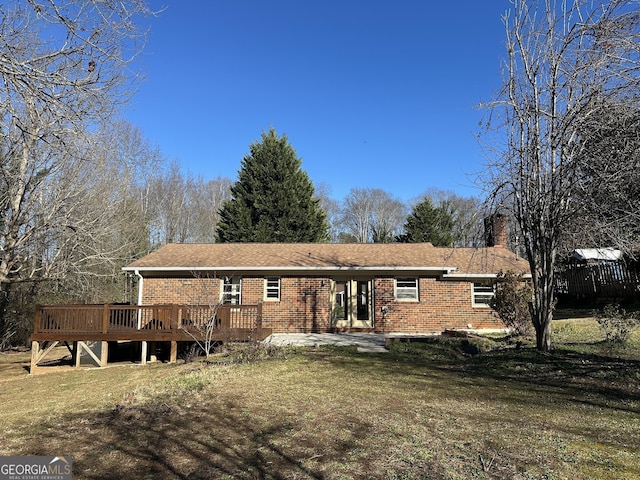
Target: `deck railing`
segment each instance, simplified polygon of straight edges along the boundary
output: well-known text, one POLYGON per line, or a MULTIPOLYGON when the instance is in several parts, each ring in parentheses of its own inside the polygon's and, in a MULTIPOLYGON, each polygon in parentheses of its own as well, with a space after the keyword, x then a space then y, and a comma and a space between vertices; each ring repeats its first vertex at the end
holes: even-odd
POLYGON ((106 304, 104 305, 52 305, 36 306, 33 332, 35 337, 70 335, 78 336, 89 335, 93 338, 100 335, 131 338, 156 337, 168 340, 173 339, 177 340, 212 332, 222 333, 232 331, 239 332, 262 331, 261 312, 261 304, 253 305, 144 305, 140 306, 134 305, 106 304))

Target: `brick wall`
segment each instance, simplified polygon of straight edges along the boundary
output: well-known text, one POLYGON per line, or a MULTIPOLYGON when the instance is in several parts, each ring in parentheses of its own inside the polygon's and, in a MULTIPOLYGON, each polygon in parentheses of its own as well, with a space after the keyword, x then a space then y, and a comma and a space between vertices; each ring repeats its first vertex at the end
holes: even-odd
POLYGON ((286 332, 290 333, 305 332, 325 332, 331 329, 330 314, 330 279, 326 277, 296 277, 282 276, 281 281, 281 298, 279 302, 271 301, 265 301, 263 305, 263 327, 272 328, 274 332, 286 332))
MULTIPOLYGON (((397 302, 394 297, 394 277, 379 277, 374 279, 374 298, 375 332, 432 333, 454 328, 504 328, 502 323, 488 307, 472 307, 472 283, 460 281, 443 281, 433 277, 419 278, 419 302, 397 302), (387 306, 387 312, 383 315, 382 306, 387 306)), ((243 276, 242 281, 242 304, 255 304, 263 301, 263 327, 274 329, 274 333, 325 332, 331 330, 331 277, 303 277, 281 276, 281 301, 264 301, 264 276, 243 276)), ((181 303, 185 304, 206 304, 220 300, 221 278, 144 278, 143 304, 181 303)))
POLYGON ((148 305, 155 304, 201 304, 205 305, 219 300, 221 283, 220 278, 208 277, 193 277, 191 278, 145 278, 143 282, 143 291, 142 304, 148 305))
POLYGON ((487 307, 473 307, 472 302, 472 294, 473 284, 469 282, 457 281, 442 281, 434 277, 424 277, 419 279, 419 302, 396 301, 394 297, 394 277, 375 278, 375 291, 376 331, 385 332, 420 333, 439 333, 446 329, 465 329, 504 328, 503 324, 494 314, 492 309, 487 307), (387 312, 382 314, 382 306, 387 306, 387 312))

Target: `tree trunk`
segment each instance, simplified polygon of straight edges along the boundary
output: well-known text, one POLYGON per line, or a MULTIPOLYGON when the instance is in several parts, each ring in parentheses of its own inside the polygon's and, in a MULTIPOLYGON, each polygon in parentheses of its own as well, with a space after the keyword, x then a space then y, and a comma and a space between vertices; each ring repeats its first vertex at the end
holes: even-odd
POLYGON ((540 322, 536 322, 535 326, 536 334, 536 346, 538 350, 543 351, 547 351, 551 350, 551 315, 548 319, 540 319, 540 322))
POLYGON ((6 348, 5 341, 9 339, 7 339, 8 332, 7 319, 6 313, 9 302, 9 296, 11 288, 11 283, 7 282, 0 282, 0 350, 6 348))
MULTIPOLYGON (((539 269, 539 274, 535 280, 534 298, 531 307, 532 318, 536 334, 536 346, 539 351, 547 351, 551 350, 551 327, 555 302, 554 287, 554 262, 551 257, 547 259, 547 264, 545 269, 539 269)), ((552 248, 552 252, 556 251, 552 248)))

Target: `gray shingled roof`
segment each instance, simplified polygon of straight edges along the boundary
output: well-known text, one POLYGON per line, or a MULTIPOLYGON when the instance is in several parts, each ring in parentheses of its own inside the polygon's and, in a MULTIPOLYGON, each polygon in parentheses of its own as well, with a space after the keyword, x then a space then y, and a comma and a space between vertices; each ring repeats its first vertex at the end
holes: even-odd
POLYGON ((471 248, 451 248, 435 247, 429 243, 403 244, 339 244, 317 243, 310 244, 250 243, 234 244, 221 243, 217 244, 169 244, 125 267, 126 271, 193 271, 216 270, 279 271, 380 270, 431 270, 458 275, 480 275, 495 274, 501 271, 529 272, 528 263, 503 247, 471 248))

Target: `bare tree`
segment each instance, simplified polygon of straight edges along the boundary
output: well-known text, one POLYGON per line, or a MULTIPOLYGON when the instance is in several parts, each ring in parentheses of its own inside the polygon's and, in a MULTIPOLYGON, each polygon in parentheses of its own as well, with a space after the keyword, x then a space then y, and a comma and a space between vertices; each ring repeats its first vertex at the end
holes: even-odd
POLYGON ((579 209, 571 219, 560 246, 562 253, 566 254, 577 248, 606 246, 615 247, 636 258, 640 251, 640 111, 631 104, 619 105, 602 105, 600 112, 583 122, 581 135, 585 140, 585 145, 578 169, 575 196, 579 209))
POLYGON ((35 232, 21 245, 20 252, 26 257, 20 262, 21 269, 12 279, 11 288, 7 290, 7 301, 10 305, 5 318, 5 326, 8 332, 17 332, 11 337, 14 342, 22 342, 27 338, 33 315, 33 303, 73 302, 78 303, 119 302, 127 300, 125 285, 126 276, 120 268, 149 251, 145 188, 150 172, 155 170, 156 157, 139 135, 139 131, 124 122, 101 130, 94 135, 91 145, 84 153, 82 162, 70 161, 60 165, 58 174, 42 179, 38 194, 30 197, 28 206, 35 232))
POLYGON ((321 182, 315 186, 315 197, 319 199, 321 208, 324 212, 329 226, 329 235, 331 243, 337 243, 339 238, 340 230, 340 216, 341 214, 340 203, 336 200, 330 197, 331 193, 331 188, 328 184, 321 182))
POLYGON ((428 189, 424 195, 412 202, 415 206, 427 196, 432 202, 433 206, 440 209, 451 217, 452 221, 452 229, 453 245, 459 247, 476 247, 482 245, 483 229, 483 218, 485 217, 482 202, 476 197, 463 197, 450 190, 445 190, 433 187, 428 189))
POLYGON ((54 248, 59 254, 44 277, 61 281, 72 289, 79 301, 119 301, 120 280, 122 276, 121 267, 149 251, 149 203, 146 186, 162 161, 158 151, 144 140, 138 130, 124 121, 103 130, 94 139, 79 168, 72 172, 65 172, 61 179, 61 186, 67 194, 74 192, 75 201, 70 209, 64 211, 66 227, 55 241, 48 244, 50 251, 54 248))
POLYGON ((507 52, 504 87, 492 110, 489 126, 499 128, 491 140, 496 147, 497 157, 486 169, 484 180, 497 207, 510 210, 518 225, 531 270, 534 293, 531 309, 538 350, 551 349, 551 324, 554 306, 554 274, 559 242, 570 217, 578 210, 574 199, 579 180, 580 162, 585 158, 588 132, 583 126, 596 117, 602 105, 637 105, 640 15, 637 0, 596 1, 592 0, 558 1, 513 0, 513 9, 504 16, 507 52))
POLYGON ((93 225, 103 217, 74 226, 68 224, 69 217, 81 209, 85 198, 77 187, 67 190, 62 186, 71 184, 70 175, 82 172, 95 126, 113 115, 118 106, 127 101, 137 77, 131 70, 132 63, 144 42, 145 32, 139 28, 139 17, 151 13, 141 0, 106 2, 95 0, 67 2, 29 0, 5 2, 0 8, 0 123, 2 131, 0 142, 0 313, 0 337, 6 331, 5 312, 12 284, 30 276, 46 274, 46 268, 30 258, 35 243, 39 245, 49 265, 61 257, 59 247, 73 230, 93 225))
POLYGON ((225 201, 231 199, 231 179, 221 177, 207 182, 200 177, 195 179, 188 173, 183 173, 178 163, 173 161, 166 170, 160 169, 151 182, 149 188, 149 193, 151 201, 150 236, 152 245, 157 246, 172 242, 183 243, 187 242, 210 243, 215 242, 216 226, 220 219, 219 211, 225 201))
POLYGON ((189 301, 190 307, 189 306, 190 313, 185 325, 180 325, 182 329, 193 341, 198 348, 207 358, 213 353, 216 343, 220 340, 220 336, 226 333, 219 323, 218 313, 222 304, 222 299, 219 293, 219 289, 214 286, 220 282, 215 274, 211 275, 204 275, 194 272, 194 281, 197 287, 194 295, 190 295, 189 301))
POLYGON ((198 178, 194 183, 193 188, 189 193, 189 207, 191 211, 192 220, 188 237, 190 241, 200 243, 214 243, 216 236, 216 228, 220 218, 219 212, 223 204, 231 198, 231 190, 232 180, 226 177, 217 177, 216 179, 205 182, 202 178, 198 178))
POLYGON ((150 186, 150 195, 152 207, 151 220, 151 231, 152 245, 157 246, 175 242, 182 243, 186 242, 192 219, 192 213, 189 207, 189 196, 193 188, 193 179, 183 174, 178 163, 174 161, 168 167, 167 171, 160 171, 153 179, 150 186))
POLYGON ((341 217, 342 230, 352 235, 355 241, 359 243, 366 243, 370 241, 371 235, 370 226, 374 208, 373 201, 371 197, 369 189, 359 188, 352 188, 349 193, 344 199, 341 217))
POLYGON ((407 215, 407 206, 400 200, 379 189, 375 189, 370 192, 372 197, 374 207, 373 214, 370 224, 373 243, 389 243, 393 242, 402 229, 402 225, 407 215))
POLYGON ((407 214, 407 208, 405 204, 381 189, 363 188, 352 188, 343 203, 341 218, 342 229, 359 243, 376 242, 391 242, 401 230, 407 214))

